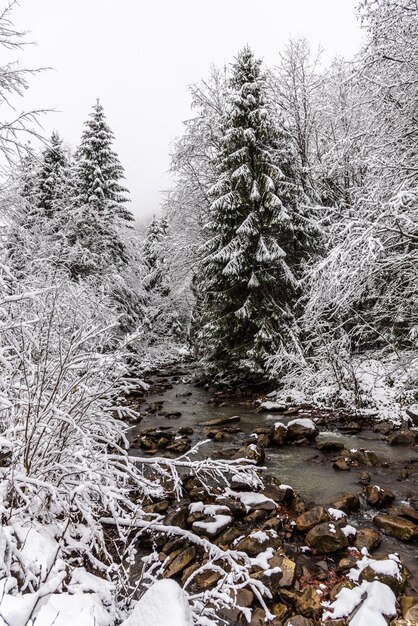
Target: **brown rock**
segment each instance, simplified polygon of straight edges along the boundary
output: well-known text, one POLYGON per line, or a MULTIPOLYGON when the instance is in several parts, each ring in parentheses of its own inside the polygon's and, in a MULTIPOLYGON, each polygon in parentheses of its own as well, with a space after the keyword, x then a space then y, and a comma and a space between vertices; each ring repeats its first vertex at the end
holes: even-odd
POLYGON ((347 538, 338 526, 332 523, 322 523, 312 528, 306 536, 305 540, 308 546, 322 553, 333 552, 344 549, 348 546, 348 542, 347 538))
POLYGON ((357 495, 349 493, 343 493, 335 500, 331 503, 333 508, 339 509, 343 511, 348 514, 357 511, 360 507, 360 501, 357 495))
POLYGON ((183 571, 190 562, 194 559, 196 555, 196 551, 194 546, 191 546, 182 551, 173 559, 169 562, 164 573, 164 578, 169 578, 183 571))
POLYGON ((234 527, 232 527, 224 530, 217 538, 215 542, 217 546, 224 546, 229 548, 235 539, 242 535, 242 531, 241 531, 234 527))
POLYGON ((399 445, 413 445, 417 440, 417 432, 412 430, 403 430, 393 433, 388 439, 388 444, 392 446, 399 445))
POLYGON ((335 600, 338 594, 343 588, 352 589, 355 587, 355 583, 345 580, 341 581, 340 581, 333 586, 330 592, 330 597, 331 601, 335 600))
POLYGON ((237 459, 244 458, 253 461, 259 465, 263 464, 265 460, 265 452, 263 448, 254 443, 243 447, 239 449, 233 458, 237 459))
POLYGON ((364 485, 368 485, 369 484, 371 479, 370 474, 366 471, 360 472, 359 479, 358 483, 359 482, 364 485))
POLYGON ((389 505, 396 498, 392 491, 388 489, 384 489, 376 485, 371 484, 366 486, 364 492, 366 501, 370 506, 383 508, 389 505))
POLYGON ((329 521, 330 517, 328 512, 325 508, 321 506, 317 506, 303 513, 296 518, 296 527, 299 532, 304 532, 308 531, 313 527, 321 523, 329 521))
POLYGON ((305 420, 296 419, 291 421, 287 424, 287 439, 290 441, 294 441, 302 438, 306 439, 310 441, 316 438, 319 433, 318 429, 311 420, 306 420, 307 423, 305 425, 305 420))
MULTIPOLYGON (((372 582, 377 580, 390 587, 395 594, 397 595, 401 594, 406 584, 407 580, 407 575, 404 569, 400 565, 400 576, 393 576, 375 571, 372 566, 367 566, 361 573, 359 577, 359 581, 360 583, 364 581, 372 582)), ((383 559, 384 562, 387 559, 383 559)))
POLYGON ((194 577, 193 582, 194 586, 199 590, 204 591, 211 588, 218 582, 222 575, 219 572, 207 569, 200 573, 199 573, 194 577))
POLYGON ((322 610, 322 605, 321 598, 312 585, 308 585, 304 590, 302 594, 298 599, 296 603, 296 607, 298 612, 302 615, 306 617, 313 617, 319 614, 322 610))
POLYGON ((229 416, 231 417, 216 418, 209 420, 204 421, 199 423, 200 426, 209 426, 207 427, 217 426, 225 424, 229 424, 239 422, 241 418, 238 416, 229 416))
POLYGON ((287 427, 280 422, 277 422, 273 428, 272 433, 272 442, 275 446, 279 447, 284 446, 286 442, 287 432, 287 427))
POLYGON ((349 458, 353 460, 362 465, 365 465, 371 467, 377 465, 378 461, 377 455, 373 451, 362 449, 357 450, 348 452, 349 458))
POLYGON ((336 441, 326 440, 318 443, 317 442, 316 448, 321 451, 326 452, 336 452, 340 451, 345 448, 343 443, 336 441))
POLYGON ((358 529, 354 543, 354 547, 360 550, 364 547, 370 552, 379 546, 381 542, 380 534, 374 529, 370 528, 363 528, 359 530, 358 529))
POLYGON ((418 598, 410 596, 403 596, 400 601, 401 605, 402 615, 404 619, 410 622, 418 624, 418 598))
POLYGON ((185 527, 188 515, 188 504, 184 505, 181 505, 167 514, 164 520, 165 525, 170 526, 177 526, 181 528, 185 527))
POLYGON ((348 556, 350 557, 344 557, 339 561, 336 569, 336 573, 339 574, 344 574, 348 573, 351 569, 355 567, 357 562, 357 559, 352 556, 348 556))
POLYGON ((333 463, 333 468, 337 470, 344 471, 348 471, 351 469, 351 465, 347 459, 343 457, 338 457, 333 463))
POLYGON ((181 435, 191 435, 194 433, 194 429, 191 427, 190 427, 184 426, 186 427, 182 427, 178 430, 178 434, 181 435))
POLYGON ((249 556, 253 557, 257 556, 260 552, 264 552, 268 547, 276 548, 280 546, 281 542, 279 538, 269 536, 266 532, 260 531, 262 532, 252 533, 241 539, 234 547, 235 550, 246 552, 249 556))
POLYGON ((286 620, 284 626, 312 626, 315 624, 312 620, 305 617, 301 615, 295 615, 286 620))
POLYGON ((271 611, 280 622, 289 614, 290 610, 286 605, 280 602, 277 602, 272 605, 271 610, 271 611))
POLYGON ((404 505, 401 505, 392 507, 388 510, 388 514, 403 517, 409 520, 418 525, 418 511, 417 511, 411 507, 404 505))
POLYGON ((156 503, 148 505, 143 508, 144 512, 148 513, 159 514, 165 513, 167 511, 169 504, 167 501, 161 501, 156 503))
POLYGON ((282 622, 278 618, 274 618, 272 621, 266 622, 266 616, 264 610, 257 606, 252 612, 251 620, 248 624, 248 626, 266 626, 267 623, 272 626, 281 626, 282 622))
POLYGON ((412 522, 403 518, 396 516, 380 514, 373 518, 373 523, 385 533, 398 539, 405 542, 411 541, 418 538, 418 526, 412 522))
POLYGON ((281 589, 288 589, 292 588, 295 580, 296 572, 296 563, 283 554, 279 555, 277 554, 270 560, 269 564, 270 568, 280 567, 282 574, 281 572, 280 578, 278 584, 281 589))
POLYGON ((254 600, 254 595, 251 590, 250 590, 246 588, 242 588, 237 591, 235 602, 237 606, 244 608, 250 607, 252 604, 254 600))

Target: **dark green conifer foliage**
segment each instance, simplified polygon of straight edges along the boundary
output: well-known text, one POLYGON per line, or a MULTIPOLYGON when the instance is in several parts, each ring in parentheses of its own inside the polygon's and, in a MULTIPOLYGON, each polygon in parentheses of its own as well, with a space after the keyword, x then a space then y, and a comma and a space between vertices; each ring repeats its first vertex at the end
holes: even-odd
POLYGON ((224 124, 224 134, 220 152, 217 157, 219 177, 211 192, 213 199, 210 212, 210 221, 207 227, 209 238, 204 247, 204 259, 196 281, 199 307, 203 314, 198 336, 208 370, 256 380, 266 376, 268 357, 294 350, 297 343, 292 309, 298 294, 298 267, 310 245, 310 225, 300 214, 299 205, 301 194, 297 186, 292 164, 292 155, 284 132, 275 127, 266 104, 265 83, 260 61, 255 59, 248 46, 239 53, 232 70, 230 104, 224 124))

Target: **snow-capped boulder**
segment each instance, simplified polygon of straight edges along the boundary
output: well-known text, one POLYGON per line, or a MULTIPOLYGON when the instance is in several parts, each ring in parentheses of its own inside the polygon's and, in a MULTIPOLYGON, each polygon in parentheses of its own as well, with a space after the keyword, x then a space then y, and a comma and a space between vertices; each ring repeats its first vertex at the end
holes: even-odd
POLYGON ((296 440, 302 438, 310 440, 314 439, 318 436, 319 432, 318 428, 312 420, 308 418, 299 418, 290 421, 287 425, 287 438, 290 440, 296 440))
POLYGON ((184 592, 177 582, 169 579, 165 579, 157 582, 151 586, 137 603, 130 617, 123 622, 122 626, 192 626, 192 612, 184 592))

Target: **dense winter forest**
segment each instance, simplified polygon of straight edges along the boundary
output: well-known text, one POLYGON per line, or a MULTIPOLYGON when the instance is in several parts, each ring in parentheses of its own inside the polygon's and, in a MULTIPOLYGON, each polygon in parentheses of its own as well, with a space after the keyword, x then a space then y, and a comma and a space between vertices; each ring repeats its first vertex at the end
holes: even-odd
MULTIPOLYGON (((354 59, 337 58, 327 66, 305 38, 294 39, 282 45, 275 67, 266 67, 248 45, 224 68, 215 67, 190 89, 191 114, 171 153, 172 186, 163 196, 163 207, 143 232, 136 228, 121 164, 101 100, 93 102, 77 146, 69 146, 58 131, 44 138, 41 127, 42 110, 17 114, 10 102, 23 97, 33 72, 12 61, 0 67, 1 123, 0 397, 1 553, 0 623, 5 626, 178 626, 230 624, 313 626, 320 623, 359 626, 418 624, 418 572, 412 568, 418 532, 416 481, 418 406, 418 8, 416 0, 361 0, 358 10, 366 42, 354 59), (302 476, 310 473, 306 450, 326 450, 344 494, 326 509, 321 501, 306 503, 292 488, 281 483, 268 463, 269 447, 293 450, 302 476), (404 491, 374 485, 376 471, 383 482, 388 462, 376 457, 373 438, 361 449, 347 447, 337 422, 352 434, 368 429, 383 449, 382 436, 405 451, 393 456, 404 491), (177 407, 164 418, 179 418, 197 385, 215 413, 199 404, 193 422, 163 422, 162 397, 178 382, 177 407), (348 519, 364 502, 377 512, 374 525, 348 519), (347 494, 346 477, 358 468, 364 495, 347 494), (224 453, 214 443, 236 439, 240 448, 224 453), (250 415, 252 429, 236 427, 241 411, 250 415), (369 555, 383 538, 389 542, 375 558, 369 555)), ((12 4, 0 16, 0 42, 4 49, 19 54, 26 35, 14 28, 12 4)))

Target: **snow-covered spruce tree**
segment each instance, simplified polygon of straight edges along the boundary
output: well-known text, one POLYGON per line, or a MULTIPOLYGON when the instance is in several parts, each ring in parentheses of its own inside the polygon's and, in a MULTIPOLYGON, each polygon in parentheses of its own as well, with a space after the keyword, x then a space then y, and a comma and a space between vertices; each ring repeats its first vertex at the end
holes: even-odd
POLYGON ((76 161, 74 169, 75 207, 69 239, 72 246, 71 271, 74 277, 100 274, 111 266, 119 267, 128 261, 127 248, 124 241, 124 232, 134 218, 125 205, 128 200, 126 196, 127 190, 120 182, 124 177, 124 172, 117 155, 112 148, 114 136, 107 123, 102 105, 97 101, 87 121, 76 156, 76 161))
POLYGON ((54 267, 66 267, 66 251, 68 247, 66 235, 71 209, 71 192, 70 167, 67 154, 57 133, 53 133, 50 142, 40 155, 29 149, 22 161, 20 167, 14 169, 13 178, 14 182, 9 191, 9 220, 10 226, 7 237, 8 241, 9 259, 15 273, 21 277, 41 270, 42 266, 48 272, 54 267))
POLYGON ((222 143, 217 159, 219 178, 211 190, 213 198, 208 226, 209 237, 204 247, 205 254, 197 280, 199 307, 202 314, 198 336, 208 371, 259 380, 267 375, 266 360, 274 354, 284 362, 299 350, 293 307, 298 295, 298 276, 302 260, 314 243, 314 227, 301 213, 301 194, 295 182, 291 153, 286 135, 273 124, 271 115, 266 105, 265 91, 266 87, 260 61, 255 59, 251 50, 247 46, 239 54, 233 66, 229 109, 225 119, 222 143))
POLYGON ((144 260, 147 272, 144 281, 144 286, 147 291, 158 291, 163 295, 169 291, 166 281, 167 277, 165 269, 167 264, 165 244, 168 232, 168 223, 165 217, 158 219, 154 216, 147 228, 146 235, 143 248, 144 260))
POLYGON ((37 178, 37 190, 38 194, 37 201, 38 206, 43 212, 46 218, 51 220, 57 217, 57 212, 62 211, 68 204, 70 188, 70 166, 68 156, 63 146, 63 143, 57 132, 53 132, 49 144, 43 152, 42 162, 40 166, 37 178))

